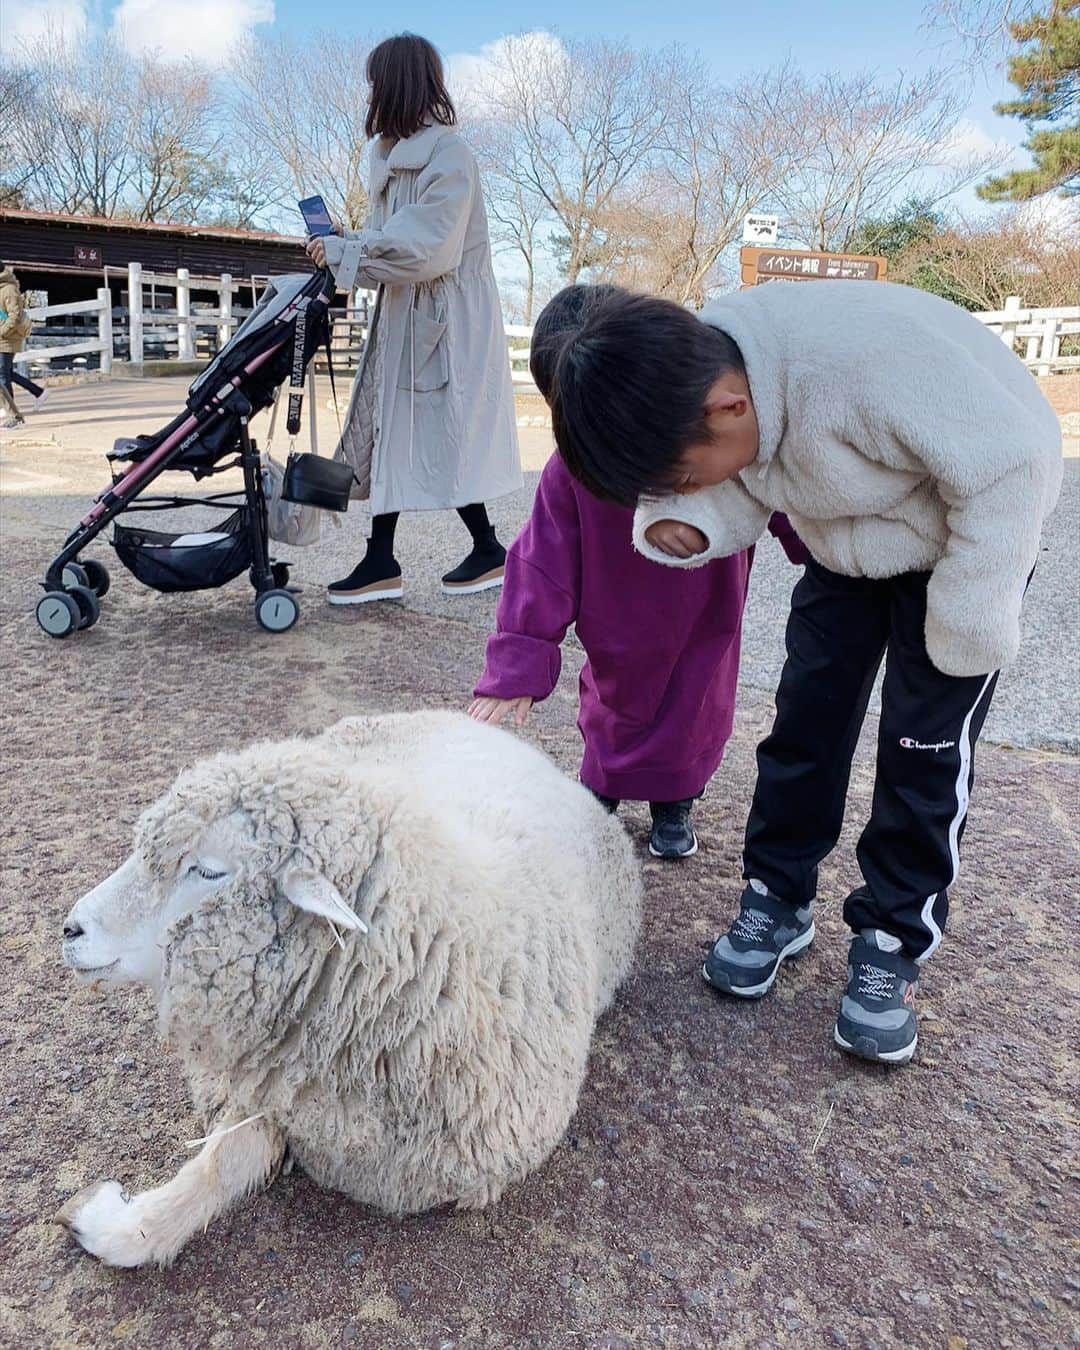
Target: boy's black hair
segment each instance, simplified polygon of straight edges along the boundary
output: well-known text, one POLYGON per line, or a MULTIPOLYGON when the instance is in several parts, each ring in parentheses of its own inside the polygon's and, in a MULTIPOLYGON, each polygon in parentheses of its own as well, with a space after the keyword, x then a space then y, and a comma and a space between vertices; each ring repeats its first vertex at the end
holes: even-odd
POLYGON ((670 492, 676 478, 676 466, 687 447, 706 436, 705 401, 711 386, 728 370, 746 374, 742 356, 733 339, 673 302, 648 296, 623 294, 589 310, 578 332, 564 341, 555 364, 552 416, 556 445, 568 469, 594 496, 632 507, 640 497, 670 492))
POLYGON ((564 288, 549 301, 535 321, 530 346, 530 372, 541 395, 550 405, 554 391, 555 368, 562 349, 568 340, 579 332, 588 316, 594 313, 600 306, 616 297, 626 297, 629 293, 620 287, 606 284, 591 285, 575 284, 564 288))

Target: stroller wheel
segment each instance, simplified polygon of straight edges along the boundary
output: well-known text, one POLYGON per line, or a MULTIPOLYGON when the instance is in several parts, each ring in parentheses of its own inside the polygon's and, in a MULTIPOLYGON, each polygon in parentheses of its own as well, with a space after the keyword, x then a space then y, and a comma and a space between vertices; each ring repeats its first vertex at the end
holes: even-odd
POLYGON ((62 579, 65 589, 70 591, 74 586, 86 586, 90 585, 87 569, 79 562, 69 562, 64 567, 62 573, 62 579))
POLYGON ((81 624, 81 609, 75 598, 65 592, 59 591, 48 591, 37 602, 35 616, 39 626, 45 633, 54 638, 68 638, 81 624))
POLYGON ((255 605, 256 618, 261 627, 272 633, 281 633, 289 630, 296 622, 299 616, 299 605, 292 593, 286 589, 276 588, 262 593, 256 598, 255 605))
POLYGON ((97 594, 88 586, 77 585, 69 588, 67 593, 75 600, 80 613, 79 629, 85 629, 91 627, 96 623, 100 615, 100 605, 97 594))
POLYGON ((95 560, 87 560, 82 566, 86 579, 85 583, 79 583, 89 586, 96 594, 99 599, 103 598, 107 593, 110 587, 110 576, 106 567, 101 563, 95 560))

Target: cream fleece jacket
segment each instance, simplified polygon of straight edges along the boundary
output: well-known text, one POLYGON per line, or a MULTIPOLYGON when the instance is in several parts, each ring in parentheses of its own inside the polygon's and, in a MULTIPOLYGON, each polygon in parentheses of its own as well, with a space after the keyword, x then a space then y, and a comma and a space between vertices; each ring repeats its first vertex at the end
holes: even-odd
POLYGON ((1011 662, 1018 652, 1020 610, 1026 581, 1036 559, 1043 522, 1057 500, 1062 477, 1061 430, 1056 416, 1019 359, 977 319, 947 301, 903 285, 834 281, 795 285, 771 284, 721 298, 702 310, 701 320, 729 333, 742 351, 759 426, 759 456, 734 479, 696 494, 643 500, 635 515, 634 541, 641 553, 667 565, 696 566, 754 544, 774 511, 785 512, 812 555, 825 567, 844 575, 884 578, 912 571, 931 571, 927 595, 926 646, 931 660, 942 672, 960 677, 987 673, 1011 662), (685 562, 662 554, 644 540, 647 527, 665 518, 696 525, 709 540, 707 551, 685 562))

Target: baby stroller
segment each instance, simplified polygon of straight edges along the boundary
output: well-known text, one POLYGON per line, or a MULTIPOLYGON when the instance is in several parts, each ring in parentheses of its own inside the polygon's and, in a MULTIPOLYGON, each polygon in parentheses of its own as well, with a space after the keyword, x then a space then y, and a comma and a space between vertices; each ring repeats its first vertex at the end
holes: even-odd
MULTIPOLYGON (((285 563, 271 559, 259 452, 248 431, 250 417, 271 405, 283 380, 290 378, 287 428, 292 435, 299 430, 304 381, 309 360, 321 346, 329 352, 331 275, 324 271, 274 277, 249 317, 191 385, 184 410, 158 433, 117 440, 108 458, 114 467, 112 484, 102 491, 48 568, 36 612, 37 624, 51 637, 62 638, 96 623, 111 578, 101 562, 79 555, 119 515, 203 506, 228 513, 212 532, 169 534, 137 525, 114 525, 113 546, 121 563, 142 582, 162 592, 214 589, 247 571, 256 594, 254 614, 261 627, 275 634, 289 630, 300 611, 285 563), (191 472, 197 481, 238 466, 243 470, 244 491, 197 497, 141 497, 142 492, 166 470, 191 472)), ((347 467, 321 459, 322 472, 335 478, 347 467)))

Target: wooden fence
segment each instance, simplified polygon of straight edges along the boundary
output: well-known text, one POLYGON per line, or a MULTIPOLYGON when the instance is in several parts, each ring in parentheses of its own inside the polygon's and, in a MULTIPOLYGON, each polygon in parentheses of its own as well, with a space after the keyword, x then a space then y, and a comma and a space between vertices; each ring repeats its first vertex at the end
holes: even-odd
MULTIPOLYGON (((247 288, 225 273, 219 278, 191 278, 186 268, 174 274, 145 273, 137 262, 127 268, 128 309, 112 308, 110 290, 100 288, 94 300, 29 309, 29 313, 38 325, 59 317, 69 318, 63 336, 76 339, 72 342, 50 342, 51 330, 40 327, 16 361, 35 366, 79 356, 99 355, 101 372, 110 373, 115 351, 125 351, 132 365, 141 366, 152 348, 152 356, 175 356, 180 360, 209 359, 250 312, 235 301, 247 288), (193 307, 192 292, 210 293, 214 298, 210 306, 193 307), (165 309, 158 302, 158 289, 175 292, 175 304, 165 309), (150 304, 146 303, 145 288, 150 287, 150 304)), ((1080 368, 1080 305, 1040 309, 1024 308, 1018 296, 1008 297, 1003 310, 974 315, 999 336, 1039 376, 1080 368)), ((348 373, 356 369, 367 339, 371 310, 370 296, 359 292, 350 308, 334 316, 331 347, 335 368, 348 373)), ((532 326, 505 325, 513 386, 524 391, 534 387, 528 367, 532 326)), ((256 278, 250 284, 252 305, 265 278, 256 278)), ((316 367, 326 369, 325 353, 316 356, 316 367)))
POLYGON ((1080 368, 1080 305, 1038 309, 1024 308, 1019 297, 1009 296, 1002 311, 979 313, 975 316, 995 333, 1024 360, 1025 364, 1038 376, 1080 368))

